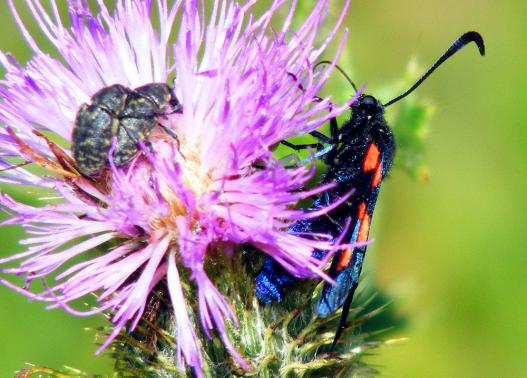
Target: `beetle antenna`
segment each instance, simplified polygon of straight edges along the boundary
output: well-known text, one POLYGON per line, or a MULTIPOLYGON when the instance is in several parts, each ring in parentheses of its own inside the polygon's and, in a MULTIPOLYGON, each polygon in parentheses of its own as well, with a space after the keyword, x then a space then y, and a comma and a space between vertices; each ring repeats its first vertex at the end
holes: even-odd
MULTIPOLYGON (((335 67, 346 79, 351 85, 354 89, 356 93, 357 92, 357 88, 355 84, 351 79, 347 73, 338 65, 335 65, 335 67)), ((314 70, 319 66, 325 64, 332 64, 333 62, 326 60, 322 61, 321 61, 316 64, 313 69, 314 70)))
POLYGON ((485 47, 484 42, 482 36, 478 33, 474 31, 471 31, 464 34, 455 41, 448 49, 428 70, 414 85, 405 92, 397 97, 383 105, 386 107, 400 100, 408 95, 412 92, 427 78, 443 63, 461 49, 465 46, 471 42, 473 42, 477 45, 480 55, 483 56, 485 55, 485 47))

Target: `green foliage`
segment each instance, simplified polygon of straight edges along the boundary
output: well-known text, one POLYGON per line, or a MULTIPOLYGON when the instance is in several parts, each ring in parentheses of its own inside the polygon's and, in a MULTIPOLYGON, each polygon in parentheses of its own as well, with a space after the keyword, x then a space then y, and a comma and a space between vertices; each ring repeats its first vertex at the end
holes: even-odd
MULTIPOLYGON (((423 100, 419 97, 418 93, 413 93, 389 109, 387 117, 394 133, 396 140, 397 149, 394 164, 394 168, 402 170, 411 177, 423 181, 427 181, 429 176, 429 169, 426 160, 425 141, 429 131, 430 122, 435 110, 434 106, 423 100)), ((383 98, 392 98, 408 89, 420 76, 424 70, 414 62, 410 62, 406 73, 402 79, 396 83, 387 86, 382 93, 390 93, 383 98)))
POLYGON ((393 124, 394 133, 396 134, 398 151, 395 159, 394 166, 405 171, 413 178, 419 179, 423 181, 427 180, 429 176, 429 169, 426 160, 424 141, 428 132, 428 127, 429 121, 434 111, 432 107, 415 101, 408 101, 400 105, 398 113, 393 124))
POLYGON ((28 378, 35 377, 42 378, 40 377, 53 378, 104 378, 99 375, 92 375, 71 367, 66 366, 61 370, 52 369, 52 368, 32 366, 29 366, 23 369, 22 369, 16 374, 15 378, 28 378))

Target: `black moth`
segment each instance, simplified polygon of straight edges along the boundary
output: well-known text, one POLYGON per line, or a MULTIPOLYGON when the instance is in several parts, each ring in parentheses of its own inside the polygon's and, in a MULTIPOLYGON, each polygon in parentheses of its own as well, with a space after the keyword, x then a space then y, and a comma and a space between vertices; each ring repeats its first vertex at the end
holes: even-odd
POLYGON ((108 163, 110 150, 113 138, 117 136, 117 141, 113 155, 113 161, 116 166, 122 166, 131 160, 136 154, 139 148, 138 142, 146 139, 152 130, 158 123, 158 117, 175 112, 181 112, 182 107, 169 86, 163 83, 150 83, 135 89, 131 89, 118 84, 106 87, 97 92, 91 99, 91 104, 83 104, 77 114, 72 136, 72 151, 77 167, 81 173, 87 176, 97 176, 108 163))
MULTIPOLYGON (((344 204, 322 217, 297 223, 290 228, 291 232, 326 233, 338 237, 345 229, 345 225, 350 225, 344 239, 345 243, 363 242, 367 240, 373 213, 381 182, 385 178, 393 160, 395 149, 395 141, 391 130, 384 118, 385 108, 405 97, 418 87, 424 80, 446 60, 470 42, 475 42, 482 57, 485 52, 484 41, 479 33, 472 31, 462 35, 452 45, 411 88, 399 96, 384 104, 372 96, 363 94, 351 107, 351 118, 339 128, 335 119, 330 122, 330 137, 315 131, 311 134, 320 142, 309 145, 294 145, 288 142, 281 142, 296 150, 312 147, 319 148, 321 159, 329 166, 322 183, 334 182, 337 186, 322 195, 315 198, 312 206, 313 210, 328 206, 353 189, 356 193, 344 204)), ((337 283, 333 286, 325 282, 316 310, 318 317, 326 317, 342 307, 342 312, 333 342, 334 348, 342 333, 358 282, 366 252, 366 246, 338 252, 333 258, 329 274, 337 283)), ((297 280, 271 259, 266 257, 263 267, 257 275, 255 285, 255 292, 261 303, 266 304, 283 299, 286 288, 297 280)), ((314 256, 320 259, 325 255, 325 251, 315 251, 314 256)))

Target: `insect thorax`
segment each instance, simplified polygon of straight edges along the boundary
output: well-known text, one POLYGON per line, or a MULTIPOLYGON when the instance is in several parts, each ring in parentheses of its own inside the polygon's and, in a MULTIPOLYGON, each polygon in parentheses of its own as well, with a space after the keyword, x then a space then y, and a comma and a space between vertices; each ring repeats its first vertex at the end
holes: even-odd
POLYGON ((340 188, 339 192, 354 188, 359 189, 362 183, 363 177, 361 167, 368 149, 372 143, 378 147, 383 164, 383 178, 391 166, 395 149, 395 143, 392 131, 384 119, 384 106, 372 96, 362 95, 351 107, 351 118, 343 124, 339 132, 339 140, 337 146, 325 159, 328 169, 324 182, 335 181, 340 188))

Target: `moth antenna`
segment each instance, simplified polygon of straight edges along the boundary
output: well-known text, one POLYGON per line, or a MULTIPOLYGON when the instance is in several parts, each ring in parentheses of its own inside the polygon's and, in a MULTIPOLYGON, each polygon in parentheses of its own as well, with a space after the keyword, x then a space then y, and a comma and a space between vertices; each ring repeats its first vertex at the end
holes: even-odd
MULTIPOLYGON (((354 89, 356 93, 357 92, 357 88, 355 84, 347 74, 339 65, 335 65, 335 67, 346 79, 351 85, 354 89)), ((316 64, 313 69, 314 70, 319 66, 325 64, 332 64, 333 62, 326 60, 325 61, 321 61, 316 64)))
POLYGON ((464 34, 455 41, 448 49, 428 70, 414 85, 405 92, 397 97, 383 105, 386 107, 400 100, 408 95, 412 92, 427 78, 443 63, 461 49, 471 42, 473 42, 477 45, 480 55, 483 56, 485 55, 485 48, 484 41, 482 37, 479 33, 474 31, 471 31, 464 34))

